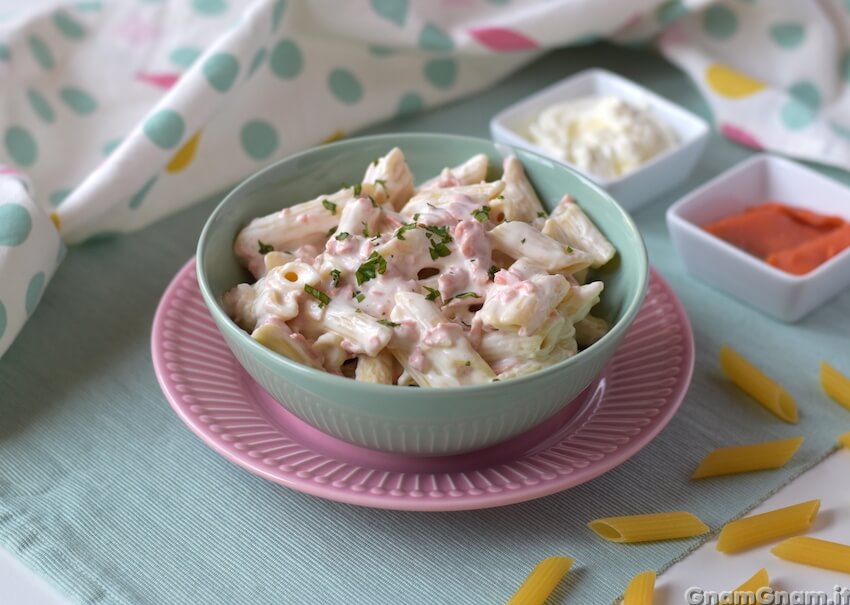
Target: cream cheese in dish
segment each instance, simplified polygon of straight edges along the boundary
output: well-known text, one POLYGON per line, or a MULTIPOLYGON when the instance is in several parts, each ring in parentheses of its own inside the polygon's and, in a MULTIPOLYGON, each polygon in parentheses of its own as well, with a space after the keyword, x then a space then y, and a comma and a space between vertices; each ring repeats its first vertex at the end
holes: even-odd
POLYGON ((674 146, 677 142, 675 134, 667 125, 657 119, 647 105, 630 102, 614 96, 591 96, 552 105, 541 111, 529 127, 529 139, 554 157, 568 162, 593 175, 607 179, 620 177, 638 168, 660 153, 674 146))
POLYGON ((548 215, 515 156, 505 158, 500 179, 487 182, 488 158, 480 154, 416 187, 401 150, 395 148, 369 165, 360 183, 251 221, 237 236, 233 251, 257 281, 239 285, 224 294, 222 304, 232 319, 263 345, 287 357, 313 368, 367 382, 428 387, 445 387, 484 383, 528 374, 576 354, 580 346, 589 346, 607 332, 607 322, 590 314, 605 287, 601 281, 587 280, 588 269, 604 266, 617 252, 568 194, 548 215))

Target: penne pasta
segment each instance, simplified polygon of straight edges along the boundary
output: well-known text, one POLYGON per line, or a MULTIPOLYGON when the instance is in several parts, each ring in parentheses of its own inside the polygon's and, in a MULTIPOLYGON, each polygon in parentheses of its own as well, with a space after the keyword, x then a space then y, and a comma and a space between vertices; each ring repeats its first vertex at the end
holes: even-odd
POLYGON ((413 176, 407 164, 403 152, 396 146, 384 156, 378 159, 368 167, 363 179, 363 184, 370 184, 374 186, 374 194, 383 195, 393 208, 398 210, 413 194, 413 176))
POLYGON ((769 586, 769 577, 766 569, 762 568, 737 588, 733 592, 734 597, 739 600, 733 602, 742 605, 758 605, 755 597, 759 590, 769 586))
POLYGON ((377 384, 392 384, 394 379, 393 370, 394 358, 390 353, 384 350, 374 357, 363 355, 358 356, 358 360, 355 372, 355 379, 364 382, 369 382, 377 384))
POLYGON ((850 411, 850 379, 825 362, 821 362, 820 369, 820 381, 823 389, 830 398, 850 411))
POLYGON ((294 332, 282 321, 271 321, 256 328, 251 334, 252 338, 264 346, 295 361, 317 369, 322 369, 321 357, 306 340, 302 335, 294 332))
POLYGON ((650 514, 602 518, 591 521, 588 525, 597 535, 611 542, 624 543, 630 543, 688 538, 707 533, 710 528, 693 514, 686 512, 665 512, 650 514))
POLYGON ((770 550, 777 557, 785 560, 815 567, 842 572, 850 574, 850 545, 804 536, 800 536, 784 540, 770 550))
POLYGON ((796 452, 804 441, 803 437, 790 438, 756 444, 733 447, 719 448, 709 453, 702 461, 690 478, 697 479, 763 470, 780 468, 786 464, 796 452))
POLYGON ((629 582, 624 593, 622 605, 652 605, 656 578, 656 571, 650 570, 638 574, 629 582))
POLYGON ((773 540, 808 529, 818 512, 820 505, 820 500, 812 500, 806 502, 743 518, 730 522, 724 526, 719 535, 716 547, 718 551, 728 553, 736 553, 773 540))
POLYGON ((795 424, 798 420, 798 413, 795 401, 788 392, 772 379, 762 372, 728 345, 724 345, 720 351, 720 365, 725 375, 740 388, 768 410, 787 423, 795 424))
POLYGON ((547 558, 538 563, 506 605, 544 605, 549 596, 569 570, 574 562, 572 558, 558 556, 547 558))
POLYGON ((590 257, 581 250, 561 243, 542 233, 529 224, 518 221, 513 221, 500 224, 488 233, 493 248, 515 259, 526 258, 543 267, 548 271, 553 272, 571 273, 587 267, 590 263, 590 257))
POLYGON ((566 239, 563 243, 571 245, 585 251, 591 259, 590 267, 598 268, 608 263, 616 254, 615 248, 587 216, 571 196, 567 195, 561 200, 549 219, 559 224, 566 239))
POLYGON ((483 154, 477 154, 462 164, 451 168, 447 167, 442 170, 440 175, 423 183, 418 189, 422 190, 452 187, 462 185, 470 185, 479 183, 485 180, 489 163, 487 156, 483 154))
POLYGON ((850 449, 850 432, 848 432, 841 435, 840 435, 838 439, 840 444, 845 448, 846 448, 850 449))
POLYGON ((575 339, 580 347, 586 347, 592 345, 608 332, 610 327, 607 321, 601 318, 588 314, 585 318, 575 323, 575 339))
POLYGON ((502 180, 505 184, 504 192, 491 202, 495 222, 510 221, 521 221, 532 223, 539 217, 547 215, 538 197, 526 176, 521 162, 514 156, 508 156, 503 163, 503 175, 502 180))

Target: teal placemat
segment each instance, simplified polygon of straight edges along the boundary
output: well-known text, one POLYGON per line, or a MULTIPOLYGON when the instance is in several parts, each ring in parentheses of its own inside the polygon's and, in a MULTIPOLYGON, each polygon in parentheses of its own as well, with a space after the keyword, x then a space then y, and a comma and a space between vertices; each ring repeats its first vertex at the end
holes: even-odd
MULTIPOLYGON (((850 428, 850 415, 821 395, 816 378, 817 362, 824 357, 846 367, 850 327, 850 292, 794 326, 779 324, 687 277, 671 246, 663 220, 666 207, 678 196, 749 154, 715 136, 695 175, 685 185, 636 215, 655 265, 677 290, 691 316, 697 343, 697 368, 687 402, 667 429, 648 447, 623 466, 585 485, 538 501, 498 509, 450 514, 399 513, 364 509, 308 497, 255 477, 211 452, 179 422, 157 387, 149 355, 150 324, 160 294, 191 253, 213 199, 137 234, 71 249, 35 314, 0 365, 0 542, 77 603, 152 605, 195 604, 364 603, 480 604, 505 602, 538 560, 556 554, 572 554, 578 561, 552 602, 607 603, 619 595, 631 574, 646 568, 662 568, 695 546, 695 541, 628 546, 598 541, 584 525, 596 516, 678 509, 691 510, 716 529, 828 454, 837 433, 850 428), (774 472, 692 483, 686 478, 705 452, 720 445, 799 435, 808 437, 801 451, 786 468, 774 472), (801 404, 802 421, 796 428, 779 422, 726 383, 716 369, 717 350, 727 341, 784 382, 801 404)), ((705 115, 705 107, 686 78, 650 52, 594 46, 549 55, 492 90, 425 115, 383 125, 370 132, 431 130, 486 136, 489 116, 521 96, 584 67, 599 65, 620 72, 705 115)))

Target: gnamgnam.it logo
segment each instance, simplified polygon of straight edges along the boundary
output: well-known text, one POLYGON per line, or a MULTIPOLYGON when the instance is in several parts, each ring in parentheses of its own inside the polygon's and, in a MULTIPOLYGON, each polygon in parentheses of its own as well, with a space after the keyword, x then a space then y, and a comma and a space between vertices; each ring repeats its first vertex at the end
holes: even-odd
POLYGON ((691 605, 850 605, 850 587, 835 585, 832 592, 816 591, 787 591, 774 589, 770 587, 761 588, 755 591, 711 591, 696 587, 691 587, 685 592, 686 604, 691 605))

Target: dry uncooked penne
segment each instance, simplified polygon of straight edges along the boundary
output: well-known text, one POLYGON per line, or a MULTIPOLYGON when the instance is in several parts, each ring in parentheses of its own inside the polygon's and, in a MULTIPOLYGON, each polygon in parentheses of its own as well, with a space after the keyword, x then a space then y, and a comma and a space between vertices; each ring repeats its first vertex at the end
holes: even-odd
POLYGON ((707 533, 710 528, 693 514, 686 512, 666 512, 650 514, 602 518, 591 521, 587 526, 600 536, 609 541, 620 543, 629 543, 687 538, 707 533))
POLYGON ((574 563, 573 559, 568 557, 550 557, 539 562, 506 605, 543 605, 549 596, 574 563))
POLYGON ((795 424, 798 419, 797 407, 794 399, 786 390, 752 364, 728 345, 724 345, 720 351, 720 364, 723 371, 729 379, 759 403, 785 422, 795 424))
POLYGON ((749 595, 746 593, 752 593, 755 595, 759 590, 769 586, 769 577, 766 569, 762 568, 737 588, 735 589, 734 593, 744 594, 738 597, 739 601, 736 602, 747 603, 741 599, 745 598, 749 595))
POLYGON ((820 507, 820 500, 812 500, 806 502, 747 517, 731 522, 724 526, 720 533, 716 547, 718 551, 729 553, 739 552, 747 549, 785 536, 804 531, 811 525, 820 507))
POLYGON ((850 379, 825 362, 821 362, 820 369, 820 381, 823 389, 830 398, 844 407, 850 410, 850 379))
POLYGON ((652 605, 656 578, 656 572, 652 570, 648 570, 638 574, 630 581, 625 590, 622 605, 652 605))
POLYGON ((756 444, 715 449, 707 455, 693 474, 691 479, 697 479, 778 468, 784 466, 793 456, 804 441, 804 437, 795 437, 756 444))
POLYGON ((815 567, 842 572, 850 574, 850 545, 833 542, 805 536, 801 536, 786 539, 770 550, 772 553, 782 559, 815 567))

